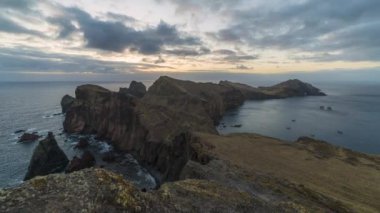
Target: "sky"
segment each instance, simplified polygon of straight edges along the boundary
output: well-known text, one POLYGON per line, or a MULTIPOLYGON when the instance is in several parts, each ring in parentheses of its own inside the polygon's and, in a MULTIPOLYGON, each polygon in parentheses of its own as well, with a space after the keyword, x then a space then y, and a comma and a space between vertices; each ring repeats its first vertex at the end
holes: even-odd
POLYGON ((220 74, 227 77, 236 74, 245 75, 303 75, 312 74, 319 78, 335 79, 344 78, 371 80, 380 79, 380 0, 331 0, 327 1, 313 0, 142 0, 137 1, 127 0, 0 0, 0 81, 29 80, 79 80, 123 80, 131 76, 144 77, 165 74, 181 75, 197 74, 211 77, 220 74))

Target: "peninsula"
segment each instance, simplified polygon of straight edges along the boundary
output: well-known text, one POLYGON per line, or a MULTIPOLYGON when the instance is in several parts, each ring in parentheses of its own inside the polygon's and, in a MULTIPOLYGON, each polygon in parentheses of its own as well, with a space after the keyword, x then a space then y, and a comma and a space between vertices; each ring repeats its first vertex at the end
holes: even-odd
MULTIPOLYGON (((75 212, 81 211, 92 212, 342 212, 377 212, 380 208, 378 201, 380 196, 380 157, 361 153, 335 146, 323 141, 302 137, 294 142, 288 142, 252 133, 219 135, 215 127, 227 110, 239 107, 247 100, 259 100, 309 96, 321 96, 325 94, 313 86, 298 80, 291 80, 269 87, 252 87, 247 85, 225 81, 218 83, 200 83, 179 80, 164 76, 159 78, 147 91, 142 83, 132 82, 129 88, 121 88, 119 92, 113 92, 96 85, 85 85, 77 87, 75 97, 65 96, 62 100, 62 109, 65 114, 64 131, 69 134, 94 134, 99 138, 108 139, 118 151, 130 153, 155 176, 159 186, 154 190, 140 190, 117 174, 97 167, 82 170, 68 174, 52 174, 45 176, 37 176, 15 188, 0 190, 0 212, 60 212, 64 211, 75 212)), ((29 170, 29 174, 36 174, 29 170)))

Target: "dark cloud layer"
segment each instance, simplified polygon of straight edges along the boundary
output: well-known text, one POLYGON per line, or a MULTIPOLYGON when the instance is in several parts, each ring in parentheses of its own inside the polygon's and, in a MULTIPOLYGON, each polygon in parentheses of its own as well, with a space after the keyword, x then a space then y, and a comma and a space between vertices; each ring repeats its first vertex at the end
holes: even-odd
POLYGON ((36 2, 36 0, 1 0, 0 3, 0 8, 5 9, 14 9, 22 11, 26 11, 30 10, 30 9, 36 2))
POLYGON ((214 12, 219 11, 221 11, 235 6, 239 4, 242 0, 206 0, 208 1, 202 0, 154 0, 159 3, 168 2, 169 2, 177 6, 177 13, 182 13, 191 12, 189 13, 199 12, 203 9, 214 12))
POLYGON ((380 60, 380 48, 378 48, 380 41, 380 1, 376 0, 334 0, 330 1, 308 0, 300 3, 284 4, 278 7, 257 8, 234 11, 232 24, 228 27, 212 35, 220 41, 236 43, 243 43, 258 48, 297 49, 305 51, 319 53, 339 51, 332 57, 336 60, 380 60), (360 52, 360 57, 356 57, 358 52, 360 52))
MULTIPOLYGON (((51 22, 60 25, 61 29, 60 35, 68 35, 75 30, 74 26, 70 22, 75 20, 79 23, 80 27, 78 30, 82 31, 86 42, 87 47, 116 52, 122 52, 128 49, 132 51, 136 51, 142 54, 156 54, 162 52, 165 46, 194 46, 202 44, 199 38, 192 36, 186 36, 179 32, 175 26, 170 25, 163 21, 160 22, 156 27, 152 27, 142 30, 137 30, 132 27, 126 26, 123 22, 117 21, 104 21, 96 19, 84 11, 77 8, 65 8, 69 17, 61 17, 51 22)), ((111 15, 115 17, 116 13, 111 15)))
POLYGON ((83 73, 87 72, 103 74, 107 73, 110 74, 114 73, 115 74, 119 73, 143 71, 147 69, 153 68, 172 69, 169 67, 139 63, 132 63, 108 61, 99 60, 84 56, 79 56, 63 54, 50 53, 42 52, 36 49, 19 47, 17 48, 0 48, 0 72, 14 72, 16 73, 20 71, 35 72, 44 72, 48 73, 54 71, 69 73, 72 72, 78 73, 83 73))
POLYGON ((31 30, 24 27, 16 23, 15 22, 0 15, 0 31, 9 33, 20 34, 27 34, 31 35, 42 36, 42 34, 37 31, 31 30))

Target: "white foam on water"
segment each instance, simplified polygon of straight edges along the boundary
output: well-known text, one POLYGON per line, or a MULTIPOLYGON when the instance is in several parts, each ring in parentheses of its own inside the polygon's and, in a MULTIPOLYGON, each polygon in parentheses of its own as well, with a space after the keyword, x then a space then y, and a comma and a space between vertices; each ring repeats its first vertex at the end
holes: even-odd
POLYGON ((26 132, 30 132, 28 133, 33 132, 34 132, 38 129, 36 128, 30 128, 25 131, 26 132))

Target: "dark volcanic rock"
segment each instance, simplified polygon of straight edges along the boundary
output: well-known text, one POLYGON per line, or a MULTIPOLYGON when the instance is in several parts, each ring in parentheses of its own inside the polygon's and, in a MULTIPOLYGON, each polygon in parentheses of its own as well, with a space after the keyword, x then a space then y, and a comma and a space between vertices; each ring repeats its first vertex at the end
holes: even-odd
POLYGON ((16 134, 17 134, 25 132, 25 130, 18 130, 13 133, 16 134))
POLYGON ((35 133, 25 133, 20 137, 19 142, 32 142, 37 140, 42 136, 40 136, 35 133))
MULTIPOLYGON (((99 137, 111 140, 116 149, 133 153, 140 162, 159 171, 162 176, 162 180, 176 180, 184 164, 190 159, 206 162, 210 158, 201 153, 197 153, 199 143, 192 141, 191 132, 196 131, 217 134, 216 125, 227 110, 233 109, 243 104, 246 99, 263 99, 293 96, 293 93, 279 94, 241 84, 226 82, 222 82, 218 84, 210 83, 200 83, 179 80, 164 76, 159 78, 142 98, 138 98, 133 95, 128 95, 130 89, 122 89, 118 92, 112 92, 99 86, 85 85, 77 88, 75 102, 66 113, 64 128, 66 132, 71 133, 95 134, 99 137)), ((132 83, 131 88, 142 88, 136 83, 132 83)), ((296 93, 302 93, 295 88, 296 93)))
POLYGON ((83 149, 89 146, 89 143, 87 138, 80 138, 79 142, 76 144, 75 148, 79 149, 83 149))
POLYGON ((80 158, 75 156, 70 162, 65 172, 67 173, 71 173, 72 172, 77 171, 94 166, 96 162, 94 156, 89 151, 85 151, 81 157, 80 158))
POLYGON ((132 81, 129 87, 130 88, 120 88, 119 92, 122 94, 125 94, 134 96, 138 98, 142 98, 146 93, 146 87, 143 83, 134 81, 132 81))
POLYGON ((111 162, 115 162, 117 157, 116 153, 115 153, 111 151, 110 152, 104 153, 102 157, 102 159, 103 161, 111 163, 111 162))
POLYGON ((52 133, 50 131, 48 135, 44 140, 40 141, 38 145, 35 149, 31 160, 28 169, 27 173, 24 180, 30 179, 36 176, 46 175, 54 173, 62 172, 65 168, 69 161, 66 156, 64 152, 60 149, 52 133))
POLYGON ((74 97, 73 99, 73 97, 69 95, 65 95, 62 99, 61 101, 62 113, 66 113, 66 112, 70 107, 73 103, 75 99, 74 97))

